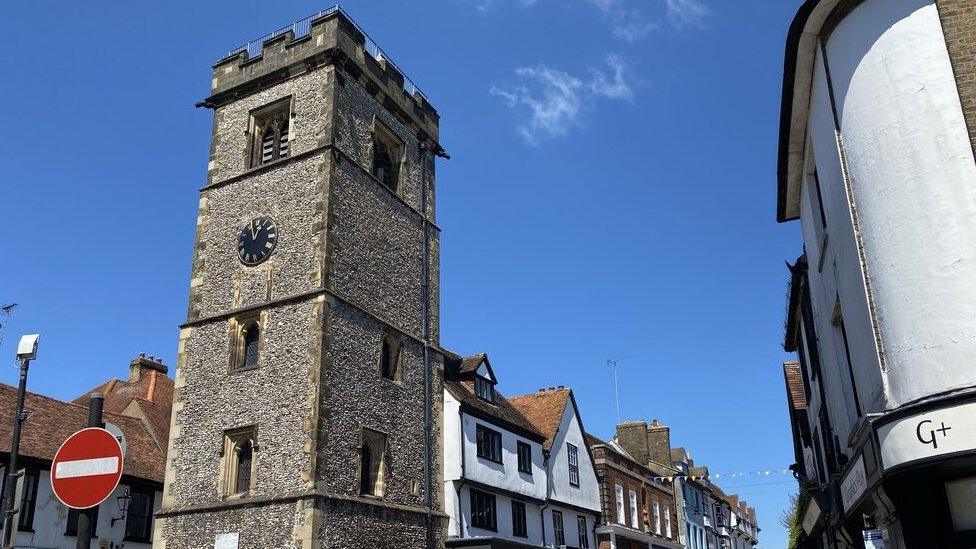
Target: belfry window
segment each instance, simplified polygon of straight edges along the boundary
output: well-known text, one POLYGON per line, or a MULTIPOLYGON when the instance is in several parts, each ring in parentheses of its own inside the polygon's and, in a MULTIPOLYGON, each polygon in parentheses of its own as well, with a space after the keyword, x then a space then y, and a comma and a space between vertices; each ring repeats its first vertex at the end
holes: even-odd
POLYGON ((384 490, 384 470, 386 443, 386 435, 370 429, 363 429, 360 451, 360 465, 359 469, 360 479, 360 494, 369 496, 382 497, 384 490))
POLYGON ((250 167, 255 167, 288 156, 290 151, 291 133, 290 135, 291 99, 287 98, 263 107, 252 113, 251 120, 250 134, 252 138, 251 146, 250 167))
POLYGON ((377 121, 374 128, 371 174, 390 190, 396 192, 398 187, 400 175, 400 169, 403 158, 403 143, 395 136, 393 132, 377 121))

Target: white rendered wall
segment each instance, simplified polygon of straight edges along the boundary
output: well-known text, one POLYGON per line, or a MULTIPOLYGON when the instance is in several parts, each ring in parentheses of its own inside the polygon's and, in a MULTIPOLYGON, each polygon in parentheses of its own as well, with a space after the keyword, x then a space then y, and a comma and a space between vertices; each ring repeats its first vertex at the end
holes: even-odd
POLYGON ((569 547, 579 547, 578 540, 579 532, 577 522, 577 516, 585 516, 586 522, 586 532, 589 548, 596 548, 599 546, 595 543, 594 532, 596 525, 594 516, 579 512, 579 510, 562 507, 557 504, 552 504, 544 511, 545 519, 545 538, 547 547, 554 547, 555 535, 553 525, 553 517, 552 513, 554 510, 562 513, 565 545, 569 547))
POLYGON ((484 420, 463 414, 462 429, 464 436, 464 478, 541 500, 546 498, 546 479, 543 461, 543 453, 541 444, 511 433, 503 428, 484 420), (499 464, 477 456, 476 427, 479 423, 502 434, 502 463, 499 464), (517 441, 528 443, 532 451, 532 474, 518 472, 517 451, 517 441))
POLYGON ((461 442, 460 425, 461 419, 459 402, 446 389, 443 393, 444 404, 443 408, 442 447, 444 451, 444 478, 446 491, 454 491, 447 487, 454 480, 460 479, 462 474, 461 453, 461 442))
MULTIPOLYGON (((821 252, 821 241, 816 240, 814 227, 822 224, 814 209, 818 207, 813 177, 805 177, 802 201, 801 222, 808 251, 810 293, 825 393, 834 435, 843 443, 848 437, 858 419, 842 333, 833 322, 834 305, 839 302, 848 335, 848 341, 862 412, 884 410, 884 392, 864 283, 834 124, 826 71, 822 56, 817 52, 812 83, 808 137, 814 158, 807 157, 807 171, 812 173, 815 167, 819 180, 824 212, 827 222, 825 250, 821 252)), ((810 416, 811 426, 818 426, 817 416, 810 416)), ((825 443, 832 434, 821 432, 821 438, 825 443)), ((818 386, 811 381, 811 388, 818 386)))
MULTIPOLYGON (((976 352, 976 191, 976 167, 936 7, 931 0, 867 0, 844 18, 826 43, 848 165, 887 368, 887 404, 889 408, 935 393, 976 384, 976 369, 969 363, 976 352)), ((850 338, 854 322, 847 318, 850 338)), ((869 395, 862 395, 862 403, 871 400, 869 395)), ((824 158, 818 145, 817 160, 824 158)))
POLYGON ((597 512, 602 512, 599 493, 599 483, 587 447, 572 399, 568 399, 561 422, 550 449, 550 456, 548 466, 551 477, 549 497, 558 501, 597 512), (567 443, 578 447, 579 487, 570 485, 567 443))
POLYGON ((444 476, 443 489, 444 510, 449 516, 447 536, 460 536, 459 503, 456 481, 460 479, 462 474, 461 460, 460 417, 460 406, 458 401, 445 389, 443 395, 442 433, 443 463, 444 476))
POLYGON ((531 544, 542 545, 542 516, 540 506, 529 502, 525 502, 526 514, 527 537, 515 537, 513 533, 511 498, 496 494, 497 532, 471 527, 471 511, 470 488, 466 486, 462 488, 459 500, 462 514, 461 518, 463 533, 451 534, 449 535, 459 535, 466 538, 483 536, 501 538, 531 544))

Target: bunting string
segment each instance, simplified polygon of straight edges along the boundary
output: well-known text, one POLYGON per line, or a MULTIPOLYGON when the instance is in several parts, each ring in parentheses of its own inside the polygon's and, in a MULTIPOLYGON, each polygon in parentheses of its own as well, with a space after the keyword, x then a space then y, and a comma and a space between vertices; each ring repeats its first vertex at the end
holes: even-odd
POLYGON ((667 476, 657 476, 651 477, 651 480, 658 482, 670 482, 679 479, 702 480, 724 479, 747 478, 758 478, 777 477, 786 475, 793 476, 791 469, 765 469, 767 470, 746 471, 711 473, 707 475, 693 475, 679 474, 667 476))

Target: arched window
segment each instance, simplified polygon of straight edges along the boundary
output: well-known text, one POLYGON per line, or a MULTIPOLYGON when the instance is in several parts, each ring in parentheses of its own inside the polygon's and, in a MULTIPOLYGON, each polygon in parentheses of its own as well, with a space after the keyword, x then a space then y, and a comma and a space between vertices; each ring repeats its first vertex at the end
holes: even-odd
POLYGON ((243 344, 243 359, 241 365, 242 368, 253 368, 258 366, 260 334, 260 327, 257 322, 253 322, 244 328, 242 336, 243 344))
POLYGON ((385 186, 395 192, 398 186, 400 165, 403 154, 403 145, 393 134, 393 133, 377 122, 373 136, 373 153, 371 173, 385 186))
POLYGON ((391 380, 397 380, 399 376, 398 367, 399 369, 399 342, 391 333, 384 334, 381 342, 380 357, 380 372, 382 377, 391 380))
POLYGON ((236 456, 237 462, 235 484, 235 493, 244 493, 250 491, 251 479, 251 473, 253 458, 253 445, 250 439, 248 439, 239 444, 236 450, 236 456))
POLYGON ((368 429, 363 429, 360 453, 360 493, 364 495, 382 497, 384 489, 384 473, 383 468, 386 440, 386 436, 379 432, 368 429))

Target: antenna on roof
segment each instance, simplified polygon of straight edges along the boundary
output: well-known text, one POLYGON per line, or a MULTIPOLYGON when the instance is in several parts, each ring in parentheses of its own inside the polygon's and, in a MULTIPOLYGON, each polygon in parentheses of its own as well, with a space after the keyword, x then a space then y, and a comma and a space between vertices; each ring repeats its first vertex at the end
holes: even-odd
POLYGON ((15 303, 12 303, 0 306, 0 346, 2 346, 3 338, 8 318, 12 309, 13 309, 18 305, 15 303))
POLYGON ((617 420, 618 425, 621 421, 619 399, 619 385, 618 380, 617 365, 619 362, 633 357, 635 355, 629 355, 624 357, 606 360, 606 364, 610 367, 613 378, 615 397, 617 420))

